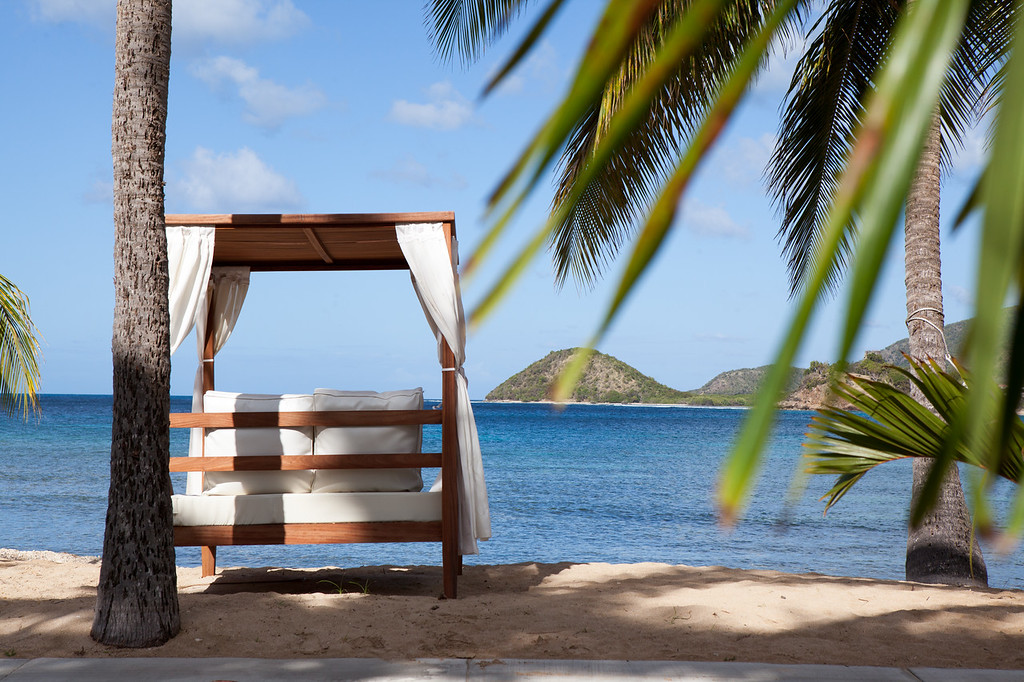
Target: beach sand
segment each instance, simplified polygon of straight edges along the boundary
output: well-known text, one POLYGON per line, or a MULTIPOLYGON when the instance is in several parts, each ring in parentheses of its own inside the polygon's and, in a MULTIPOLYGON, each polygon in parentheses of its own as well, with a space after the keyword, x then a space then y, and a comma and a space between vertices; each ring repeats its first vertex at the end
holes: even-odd
POLYGON ((437 567, 379 567, 309 570, 224 568, 214 577, 201 579, 198 568, 178 568, 182 631, 162 648, 119 649, 98 645, 89 638, 99 570, 97 561, 47 553, 0 552, 0 655, 17 658, 147 656, 172 657, 371 657, 400 660, 424 657, 739 661, 894 666, 1024 668, 1024 592, 1013 590, 970 590, 892 581, 787 574, 773 571, 643 564, 529 564, 465 567, 456 601, 439 599, 441 576, 437 567), (344 587, 345 594, 324 580, 344 587))

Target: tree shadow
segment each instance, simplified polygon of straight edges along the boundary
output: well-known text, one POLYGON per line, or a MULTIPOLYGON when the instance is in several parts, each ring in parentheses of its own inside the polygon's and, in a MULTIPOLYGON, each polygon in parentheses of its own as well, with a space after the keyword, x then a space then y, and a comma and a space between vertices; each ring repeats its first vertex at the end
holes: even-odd
MULTIPOLYGON (((688 568, 649 564, 615 566, 566 564, 465 567, 458 600, 442 600, 440 568, 383 566, 346 569, 227 569, 213 579, 193 579, 195 568, 181 580, 182 634, 163 646, 151 649, 113 649, 95 644, 88 636, 96 590, 57 600, 49 596, 20 596, 8 590, 0 614, 0 650, 22 657, 61 656, 263 657, 272 658, 341 657, 420 658, 733 661, 915 667, 1024 668, 1024 593, 1018 591, 966 590, 907 583, 735 570, 718 567, 688 568), (323 581, 358 585, 343 593, 323 581)), ((18 568, 0 564, 0 586, 16 581, 18 568)))

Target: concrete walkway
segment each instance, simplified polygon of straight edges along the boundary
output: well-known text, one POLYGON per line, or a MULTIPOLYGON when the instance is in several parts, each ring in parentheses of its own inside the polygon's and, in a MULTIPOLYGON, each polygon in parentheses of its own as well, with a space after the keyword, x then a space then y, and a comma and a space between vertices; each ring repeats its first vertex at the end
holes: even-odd
POLYGON ((78 682, 117 680, 230 680, 239 681, 292 680, 379 680, 396 681, 429 680, 518 680, 539 679, 561 681, 613 680, 724 681, 771 682, 788 680, 809 681, 999 682, 1024 681, 1024 671, 976 670, 924 668, 848 667, 843 666, 655 661, 600 661, 419 659, 411 661, 390 661, 354 658, 321 659, 165 658, 71 658, 0 659, 0 680, 7 682, 50 680, 71 680, 78 682))

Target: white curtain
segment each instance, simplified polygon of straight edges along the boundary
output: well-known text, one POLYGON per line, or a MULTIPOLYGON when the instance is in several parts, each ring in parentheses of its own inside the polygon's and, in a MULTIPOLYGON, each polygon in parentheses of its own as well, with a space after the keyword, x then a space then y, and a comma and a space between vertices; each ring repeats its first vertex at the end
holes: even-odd
MULTIPOLYGON (((167 228, 171 354, 176 351, 192 329, 196 329, 198 364, 194 382, 192 412, 203 412, 203 350, 208 320, 214 324, 214 353, 220 350, 230 335, 238 318, 249 285, 249 267, 212 267, 215 227, 173 226, 167 228), (212 320, 209 312, 213 309, 212 320)), ((189 456, 201 455, 202 429, 192 429, 189 456)), ((195 494, 201 492, 201 474, 193 472, 187 475, 186 493, 195 494)))
MULTIPOLYGON (((250 272, 249 267, 212 267, 205 295, 197 311, 195 321, 198 363, 194 381, 192 412, 204 412, 203 396, 204 350, 208 322, 213 324, 213 356, 221 350, 230 336, 237 321, 249 286, 250 272)), ((203 428, 191 429, 189 456, 202 456, 203 428)), ((202 490, 202 477, 200 472, 191 472, 187 474, 186 494, 200 494, 202 490)))
POLYGON ((414 287, 439 345, 439 360, 442 340, 446 340, 455 356, 457 430, 460 450, 460 486, 459 495, 460 551, 464 554, 478 554, 476 539, 489 540, 491 533, 488 499, 477 430, 468 391, 468 383, 463 370, 465 358, 466 326, 457 273, 451 256, 457 252, 455 244, 450 255, 441 223, 395 225, 400 247, 410 267, 414 287))
POLYGON ((173 226, 166 228, 169 277, 169 300, 171 355, 176 351, 193 327, 198 309, 203 305, 213 259, 214 227, 173 226))

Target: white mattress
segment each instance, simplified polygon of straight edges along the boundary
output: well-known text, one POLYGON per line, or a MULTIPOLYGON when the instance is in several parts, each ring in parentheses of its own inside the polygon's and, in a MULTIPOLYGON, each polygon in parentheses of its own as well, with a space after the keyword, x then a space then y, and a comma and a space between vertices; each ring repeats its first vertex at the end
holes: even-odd
POLYGON ((439 521, 441 517, 441 491, 430 492, 308 493, 265 494, 232 496, 214 495, 172 495, 174 526, 229 525, 247 525, 289 523, 320 523, 410 521, 439 521))

